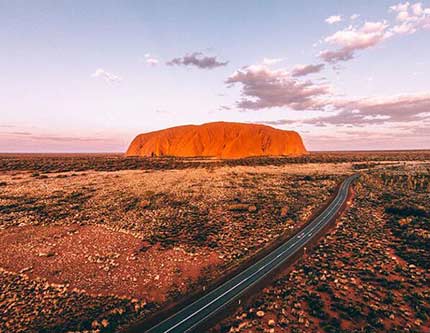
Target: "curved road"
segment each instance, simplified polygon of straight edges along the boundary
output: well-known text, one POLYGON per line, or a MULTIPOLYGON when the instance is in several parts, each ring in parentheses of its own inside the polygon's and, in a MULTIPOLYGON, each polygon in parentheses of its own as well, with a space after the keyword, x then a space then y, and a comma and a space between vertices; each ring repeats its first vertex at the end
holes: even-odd
POLYGON ((169 333, 186 332, 191 331, 218 312, 228 304, 237 299, 248 289, 252 287, 307 245, 311 241, 315 238, 320 231, 333 219, 347 198, 349 186, 359 175, 353 175, 344 180, 335 198, 325 210, 317 217, 313 220, 300 232, 254 264, 199 299, 150 329, 146 332, 155 333, 169 333))

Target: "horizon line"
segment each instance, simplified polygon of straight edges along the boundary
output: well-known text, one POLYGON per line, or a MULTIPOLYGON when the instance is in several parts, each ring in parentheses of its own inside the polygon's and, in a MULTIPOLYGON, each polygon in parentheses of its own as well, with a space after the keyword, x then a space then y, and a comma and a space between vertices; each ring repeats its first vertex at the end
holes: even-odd
MULTIPOLYGON (((60 154, 69 155, 73 154, 92 155, 90 154, 99 155, 106 154, 125 155, 126 152, 113 151, 99 152, 93 151, 89 152, 81 151, 72 151, 68 152, 60 151, 36 152, 32 151, 20 151, 16 152, 12 151, 0 151, 0 155, 26 154, 32 154, 36 155, 45 154, 60 154)), ((392 149, 356 149, 344 150, 340 149, 326 150, 307 150, 308 153, 333 152, 341 153, 343 152, 347 153, 348 152, 405 152, 430 151, 430 147, 428 148, 392 149)), ((276 155, 271 156, 269 155, 265 157, 288 157, 288 155, 276 155)), ((204 157, 211 157, 209 156, 194 156, 199 158, 204 157)), ((167 157, 176 157, 174 156, 164 156, 167 157)), ((257 156, 248 156, 251 157, 259 157, 257 156)), ((189 156, 185 158, 190 158, 189 156)))

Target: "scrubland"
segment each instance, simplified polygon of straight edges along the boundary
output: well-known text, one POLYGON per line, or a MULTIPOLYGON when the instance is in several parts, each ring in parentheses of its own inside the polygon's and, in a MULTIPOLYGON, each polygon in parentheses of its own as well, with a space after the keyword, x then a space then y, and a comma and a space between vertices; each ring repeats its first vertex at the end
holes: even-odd
POLYGON ((376 329, 408 327, 411 331, 428 326, 429 295, 424 287, 428 280, 428 225, 429 213, 428 152, 374 153, 318 153, 298 158, 259 158, 232 160, 157 158, 128 159, 118 155, 0 155, 0 331, 20 332, 115 331, 136 320, 144 319, 192 292, 207 286, 282 237, 286 238, 303 225, 315 211, 324 205, 335 191, 337 184, 349 174, 359 171, 364 173, 356 186, 353 206, 342 216, 336 229, 290 271, 286 272, 234 315, 215 327, 214 331, 336 331, 366 327, 365 323, 376 329))
POLYGON ((318 243, 315 249, 297 263, 289 270, 282 273, 256 297, 213 330, 223 332, 430 332, 430 251, 430 163, 402 163, 384 168, 376 168, 363 173, 354 188, 355 193, 352 205, 339 220, 335 228, 318 243))

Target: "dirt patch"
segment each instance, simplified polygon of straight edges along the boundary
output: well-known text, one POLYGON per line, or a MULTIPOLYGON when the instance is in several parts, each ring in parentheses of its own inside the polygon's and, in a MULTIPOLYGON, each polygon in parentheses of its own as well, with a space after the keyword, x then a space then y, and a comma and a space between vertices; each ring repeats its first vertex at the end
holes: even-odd
POLYGON ((32 278, 46 278, 49 283, 62 284, 97 295, 112 295, 133 297, 158 302, 164 302, 168 294, 176 291, 180 293, 185 292, 189 283, 196 281, 204 269, 208 270, 215 267, 222 262, 214 250, 201 251, 197 254, 187 252, 179 247, 164 249, 157 245, 148 247, 146 243, 128 233, 116 232, 100 226, 73 226, 30 226, 9 228, 0 232, 0 266, 9 271, 23 273, 32 278))

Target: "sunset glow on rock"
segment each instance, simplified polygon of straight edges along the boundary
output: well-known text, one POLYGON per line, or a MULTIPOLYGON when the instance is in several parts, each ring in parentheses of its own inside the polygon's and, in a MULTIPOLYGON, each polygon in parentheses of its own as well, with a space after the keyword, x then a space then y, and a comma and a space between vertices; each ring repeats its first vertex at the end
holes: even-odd
POLYGON ((228 158, 237 158, 253 156, 271 156, 294 155, 302 155, 308 153, 298 132, 276 129, 265 125, 222 122, 215 122, 201 125, 186 125, 138 135, 132 142, 127 151, 126 156, 165 156, 194 157, 198 156, 228 158))

